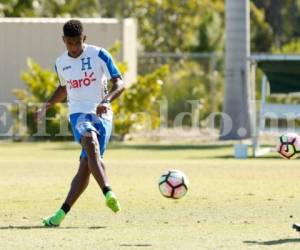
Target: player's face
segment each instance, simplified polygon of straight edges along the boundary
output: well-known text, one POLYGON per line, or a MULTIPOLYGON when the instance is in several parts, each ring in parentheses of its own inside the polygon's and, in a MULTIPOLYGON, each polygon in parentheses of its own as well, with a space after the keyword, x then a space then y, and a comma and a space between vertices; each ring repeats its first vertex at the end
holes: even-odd
POLYGON ((63 36, 63 40, 65 44, 67 49, 70 56, 75 58, 79 56, 80 56, 81 52, 82 54, 83 49, 83 45, 86 38, 86 36, 83 35, 76 37, 71 37, 63 36))

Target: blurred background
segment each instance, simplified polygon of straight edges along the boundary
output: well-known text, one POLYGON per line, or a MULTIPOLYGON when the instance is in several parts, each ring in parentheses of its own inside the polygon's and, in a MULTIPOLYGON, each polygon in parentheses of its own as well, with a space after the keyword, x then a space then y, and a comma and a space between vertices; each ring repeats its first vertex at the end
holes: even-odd
MULTIPOLYGON (((89 42, 109 49, 115 58, 129 85, 127 92, 113 105, 116 112, 115 120, 114 138, 122 140, 144 138, 159 140, 169 138, 173 139, 185 137, 191 140, 215 140, 219 139, 220 120, 216 119, 213 128, 208 118, 213 112, 222 112, 224 101, 224 90, 226 74, 225 62, 226 2, 221 0, 200 0, 176 1, 154 0, 128 0, 124 1, 110 0, 0 0, 0 7, 1 51, 7 55, 2 57, 0 82, 1 88, 1 103, 7 103, 1 107, 2 121, 0 125, 1 138, 12 138, 16 140, 34 140, 44 138, 55 140, 69 140, 73 138, 64 129, 66 125, 61 122, 66 115, 66 105, 58 105, 49 111, 48 116, 53 118, 47 121, 46 134, 38 130, 32 119, 35 103, 43 103, 57 86, 57 80, 53 70, 54 59, 65 49, 61 39, 61 26, 69 18, 83 18, 89 42), (177 124, 181 124, 181 130, 177 131, 177 124), (26 106, 26 116, 22 110, 26 106), (7 115, 9 110, 13 116, 7 115), (183 126, 186 133, 182 133, 183 126)), ((294 54, 300 51, 300 0, 272 1, 266 0, 262 1, 254 0, 247 3, 250 13, 250 41, 251 53, 278 54, 294 54)), ((260 86, 261 72, 257 71, 256 99, 260 97, 260 86)))

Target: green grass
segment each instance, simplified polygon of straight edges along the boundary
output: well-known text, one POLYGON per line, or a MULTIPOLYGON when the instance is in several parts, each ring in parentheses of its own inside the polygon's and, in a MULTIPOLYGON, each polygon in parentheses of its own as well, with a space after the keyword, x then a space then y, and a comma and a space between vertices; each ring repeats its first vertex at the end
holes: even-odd
POLYGON ((237 160, 231 158, 233 148, 229 146, 183 145, 129 145, 113 144, 105 155, 109 175, 112 185, 119 197, 122 205, 122 213, 115 215, 106 207, 101 193, 94 180, 68 215, 60 228, 50 229, 41 227, 41 218, 55 211, 61 204, 68 190, 71 180, 77 169, 79 150, 79 146, 71 143, 1 143, 0 151, 0 249, 173 249, 300 249, 300 236, 291 229, 292 222, 300 221, 300 160, 289 161, 274 157, 259 159, 237 160), (174 201, 163 198, 158 192, 157 183, 160 174, 168 169, 181 169, 189 177, 191 185, 187 195, 182 200, 174 201))

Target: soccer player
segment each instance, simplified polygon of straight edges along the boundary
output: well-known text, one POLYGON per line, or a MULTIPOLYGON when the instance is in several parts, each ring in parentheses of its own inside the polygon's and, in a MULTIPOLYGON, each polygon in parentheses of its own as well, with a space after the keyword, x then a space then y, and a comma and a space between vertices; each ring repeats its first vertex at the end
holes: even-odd
POLYGON ((59 80, 59 85, 53 94, 43 107, 37 111, 37 121, 41 122, 45 115, 46 111, 56 103, 62 101, 67 97, 69 112, 69 119, 75 140, 82 145, 82 150, 80 156, 80 162, 78 171, 72 181, 70 189, 68 194, 60 209, 52 215, 43 219, 44 226, 52 227, 59 226, 73 205, 86 188, 89 182, 90 174, 92 174, 102 191, 106 201, 106 205, 115 213, 121 209, 117 198, 110 186, 105 170, 105 165, 103 159, 103 155, 111 133, 112 125, 112 112, 110 103, 124 91, 124 86, 121 75, 111 56, 105 49, 87 44, 85 43, 86 37, 83 31, 83 24, 78 20, 70 20, 63 25, 63 40, 66 46, 67 50, 60 56, 56 59, 55 67, 59 80), (108 81, 112 81, 112 87, 109 92, 107 85, 108 81))

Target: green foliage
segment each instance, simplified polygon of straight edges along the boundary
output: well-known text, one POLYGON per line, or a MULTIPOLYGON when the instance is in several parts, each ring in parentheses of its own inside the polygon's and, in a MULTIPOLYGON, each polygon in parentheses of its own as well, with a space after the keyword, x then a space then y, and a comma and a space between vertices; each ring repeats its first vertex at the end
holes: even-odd
POLYGON ((29 95, 30 101, 37 102, 41 102, 45 101, 44 97, 49 96, 53 93, 57 86, 56 86, 58 81, 57 77, 55 73, 49 70, 45 70, 41 68, 41 66, 32 59, 28 59, 27 63, 29 70, 28 72, 23 72, 22 75, 22 80, 25 82, 26 86, 32 95, 30 97, 29 95))
POLYGON ((49 17, 54 16, 64 16, 85 17, 99 17, 99 10, 100 6, 99 5, 98 0, 84 0, 86 1, 78 0, 46 0, 48 1, 43 1, 43 11, 42 15, 45 16, 49 17))
POLYGON ((34 17, 37 10, 38 5, 39 6, 41 1, 25 0, 0 0, 0 14, 1 16, 12 17, 34 17))
POLYGON ((138 76, 137 82, 130 85, 125 91, 118 99, 113 102, 113 108, 115 115, 114 121, 115 129, 116 133, 123 137, 132 130, 156 128, 159 124, 159 113, 158 108, 154 108, 161 96, 162 85, 169 70, 167 66, 163 66, 151 73, 143 76, 138 76))
MULTIPOLYGON (((36 132, 36 125, 34 121, 34 113, 36 109, 36 104, 44 103, 55 90, 57 87, 58 81, 56 73, 52 71, 40 68, 42 67, 32 59, 28 59, 27 63, 28 67, 28 71, 22 73, 22 79, 25 83, 26 89, 14 89, 13 93, 17 98, 21 102, 28 107, 27 118, 27 132, 31 135, 36 132)), ((59 132, 59 125, 61 117, 66 117, 67 111, 65 105, 58 104, 51 108, 47 112, 47 117, 52 117, 55 119, 48 120, 46 124, 47 126, 47 132, 53 135, 59 132)), ((18 110, 14 110, 14 114, 17 114, 18 110)))
MULTIPOLYGON (((272 30, 272 33, 271 37, 272 43, 275 47, 279 48, 285 44, 290 42, 295 38, 300 36, 300 28, 298 24, 300 20, 300 0, 288 0, 282 1, 278 0, 274 1, 270 1, 252 0, 258 8, 263 9, 265 14, 265 18, 264 21, 268 23, 272 30)), ((259 40, 262 42, 264 40, 259 40)))
POLYGON ((224 20, 220 14, 215 11, 211 11, 206 13, 199 27, 198 42, 198 46, 196 46, 195 50, 199 52, 209 52, 222 51, 224 46, 224 20))
MULTIPOLYGON (((212 112, 217 110, 211 110, 214 108, 220 110, 222 102, 222 79, 217 79, 219 78, 212 79, 210 74, 206 73, 209 69, 204 65, 199 64, 199 62, 187 61, 183 61, 178 65, 178 69, 172 71, 163 87, 163 94, 168 102, 168 111, 169 125, 172 126, 175 118, 180 112, 191 112, 191 106, 186 102, 190 100, 198 100, 200 104, 199 110, 201 120, 206 117, 212 112), (214 80, 216 86, 212 90, 212 84, 214 80), (216 107, 213 107, 213 102, 216 107)), ((184 120, 184 125, 191 125, 191 116, 184 120)))
POLYGON ((141 34, 143 34, 141 41, 147 51, 162 51, 167 52, 171 51, 175 52, 187 50, 191 45, 196 43, 195 31, 200 22, 200 16, 196 13, 199 12, 199 1, 192 0, 190 1, 168 1, 149 1, 147 8, 147 18, 143 15, 138 17, 141 22, 141 34))
POLYGON ((90 17, 94 17, 99 16, 99 4, 97 0, 87 0, 83 1, 79 0, 0 0, 0 15, 8 17, 54 17, 63 16, 90 17))
POLYGON ((297 53, 300 54, 300 38, 299 38, 291 40, 289 43, 288 43, 284 45, 280 48, 278 48, 275 46, 272 47, 272 52, 276 54, 293 54, 297 53))
MULTIPOLYGON (((211 11, 219 14, 224 12, 224 2, 220 0, 208 1, 210 0, 188 0, 190 1, 164 0, 159 1, 155 0, 146 1, 142 0, 121 1, 115 0, 87 0, 83 1, 79 0, 0 0, 0 15, 10 17, 35 17, 39 16, 46 17, 57 17, 61 16, 66 17, 96 17, 96 16, 121 18, 132 17, 137 18, 138 22, 139 34, 140 41, 145 51, 151 51, 174 52, 185 51, 198 44, 197 37, 197 30, 202 21, 204 15, 204 21, 208 26, 202 24, 201 29, 204 30, 213 23, 206 19, 211 11)), ((212 15, 214 25, 211 29, 207 29, 211 35, 217 33, 219 37, 221 33, 215 31, 216 27, 219 31, 222 26, 216 26, 220 19, 217 15, 212 15)), ((219 40, 218 39, 212 43, 216 44, 219 40)))
MULTIPOLYGON (((120 18, 133 17, 138 19, 139 39, 145 51, 177 52, 190 50, 196 48, 196 51, 222 51, 224 44, 223 40, 224 34, 224 5, 225 1, 219 0, 191 0, 187 1, 167 0, 130 0, 126 1, 112 0, 87 0, 83 1, 79 0, 0 0, 0 16, 13 17, 97 17, 115 17, 120 18)), ((270 51, 271 45, 275 43, 275 47, 278 48, 293 41, 296 38, 300 36, 300 30, 299 25, 294 25, 300 22, 300 0, 270 1, 251 0, 251 42, 252 51, 259 52, 266 52, 270 51)))
POLYGON ((143 0, 129 1, 121 1, 111 0, 113 1, 100 0, 101 10, 101 16, 106 17, 117 17, 122 18, 129 17, 133 17, 137 18, 139 26, 139 35, 141 43, 146 51, 176 52, 188 50, 192 46, 197 44, 197 34, 196 30, 200 23, 202 14, 206 7, 214 4, 214 2, 222 2, 220 1, 215 1, 189 0, 190 1, 164 0, 159 1, 153 0, 147 1, 143 0))
POLYGON ((272 30, 270 26, 265 20, 265 14, 263 10, 257 8, 251 1, 250 5, 251 15, 251 51, 258 52, 268 52, 271 48, 273 42, 272 37, 273 35, 272 30))

